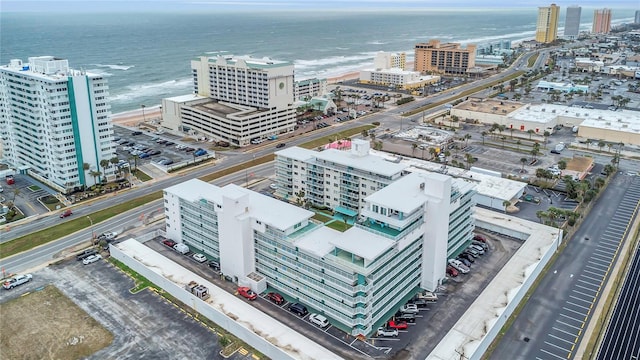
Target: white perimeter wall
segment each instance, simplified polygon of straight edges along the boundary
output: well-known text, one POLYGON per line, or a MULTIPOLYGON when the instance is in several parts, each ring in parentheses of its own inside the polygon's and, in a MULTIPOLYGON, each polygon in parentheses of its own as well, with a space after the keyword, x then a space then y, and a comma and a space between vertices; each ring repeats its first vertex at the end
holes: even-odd
POLYGON ((325 359, 341 359, 336 355, 255 308, 230 294, 211 283, 134 240, 131 239, 117 245, 125 247, 131 246, 131 250, 122 250, 115 246, 110 244, 110 252, 113 257, 143 276, 179 300, 239 338, 271 359, 314 359, 318 357, 325 359), (209 301, 217 301, 215 305, 206 302, 186 291, 181 283, 175 283, 186 275, 190 279, 208 287, 211 294, 209 301), (169 275, 174 281, 169 279, 159 272, 165 271, 164 264, 169 268, 178 268, 179 273, 169 275), (149 253, 149 259, 152 263, 149 267, 142 262, 147 260, 137 248, 141 248, 145 252, 149 253), (160 257, 163 265, 157 267, 155 263, 160 257), (134 252, 133 257, 124 252, 134 252), (279 343, 280 347, 270 342, 279 343), (214 306, 220 307, 222 311, 218 309, 214 306))

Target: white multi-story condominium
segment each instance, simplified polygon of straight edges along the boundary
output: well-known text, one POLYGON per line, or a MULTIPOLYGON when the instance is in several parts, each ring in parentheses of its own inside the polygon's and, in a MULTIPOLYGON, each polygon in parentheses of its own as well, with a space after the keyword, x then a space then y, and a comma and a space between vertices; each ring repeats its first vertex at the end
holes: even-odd
POLYGON ((603 8, 605 9, 598 9, 594 10, 594 14, 592 26, 592 33, 597 34, 608 34, 611 29, 611 15, 612 17, 611 9, 603 8))
POLYGON ((328 93, 327 88, 327 79, 322 79, 312 78, 314 79, 299 80, 294 83, 294 93, 295 99, 308 101, 306 100, 316 97, 320 97, 325 95, 328 93))
POLYGON ((569 6, 567 8, 565 20, 564 31, 564 37, 571 39, 575 38, 579 35, 581 12, 581 6, 569 6))
POLYGON ((402 70, 406 70, 406 53, 400 53, 378 52, 374 59, 374 69, 385 69, 398 68, 402 70))
POLYGON ((413 173, 407 175, 365 199, 359 223, 342 233, 312 219, 313 212, 231 184, 221 188, 195 179, 164 190, 167 237, 188 244, 193 251, 198 251, 219 262, 222 273, 229 278, 258 292, 277 290, 293 302, 301 302, 314 312, 322 313, 336 326, 354 335, 367 335, 390 318, 405 301, 420 288, 435 290, 444 278, 451 230, 447 225, 453 219, 450 215, 464 217, 463 222, 472 223, 470 206, 463 215, 456 210, 447 212, 463 200, 452 188, 452 179, 446 175, 413 173))
POLYGON ((69 68, 68 60, 49 56, 29 57, 28 64, 16 59, 5 66, 0 67, 0 134, 2 138, 4 159, 16 167, 59 191, 66 192, 76 187, 93 185, 103 177, 111 178, 115 169, 110 165, 104 168, 99 164, 103 160, 109 160, 115 156, 115 147, 112 141, 113 135, 107 81, 101 76, 69 68))
MULTIPOLYGON (((389 161, 379 156, 370 154, 369 141, 354 139, 350 150, 346 151, 330 149, 319 152, 297 147, 292 147, 276 152, 276 196, 298 204, 306 204, 321 208, 327 208, 346 217, 354 218, 360 214, 358 221, 361 222, 366 211, 369 197, 397 182, 408 173, 409 165, 389 161)), ((467 180, 455 178, 452 182, 450 213, 451 218, 449 238, 447 247, 448 255, 457 254, 460 248, 470 241, 474 225, 470 215, 471 208, 475 205, 475 184, 467 180)))
POLYGON ((192 72, 194 84, 194 95, 163 99, 163 126, 175 132, 186 132, 228 142, 234 145, 241 146, 249 145, 252 139, 261 139, 294 131, 296 111, 294 105, 294 68, 292 63, 265 59, 256 59, 248 57, 220 56, 203 56, 191 61, 192 72))

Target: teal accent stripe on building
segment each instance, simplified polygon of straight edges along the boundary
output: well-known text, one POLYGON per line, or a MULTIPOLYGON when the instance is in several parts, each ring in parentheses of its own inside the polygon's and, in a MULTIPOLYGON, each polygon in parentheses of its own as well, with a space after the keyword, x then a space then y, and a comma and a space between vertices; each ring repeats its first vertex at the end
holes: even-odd
MULTIPOLYGON (((90 108, 90 112, 92 129, 92 137, 94 148, 95 156, 95 160, 97 171, 100 171, 100 160, 98 156, 99 153, 97 145, 98 143, 98 139, 96 139, 95 123, 93 105, 92 101, 92 97, 90 96, 90 92, 91 88, 89 82, 89 77, 85 75, 85 77, 87 88, 87 95, 90 108)), ((102 176, 105 176, 104 172, 102 176)))
POLYGON ((71 116, 71 120, 74 137, 74 143, 78 165, 78 169, 79 181, 81 185, 87 185, 86 183, 85 172, 83 168, 84 160, 82 154, 81 140, 79 130, 78 116, 76 107, 75 94, 73 84, 73 80, 70 76, 67 83, 70 105, 71 116))

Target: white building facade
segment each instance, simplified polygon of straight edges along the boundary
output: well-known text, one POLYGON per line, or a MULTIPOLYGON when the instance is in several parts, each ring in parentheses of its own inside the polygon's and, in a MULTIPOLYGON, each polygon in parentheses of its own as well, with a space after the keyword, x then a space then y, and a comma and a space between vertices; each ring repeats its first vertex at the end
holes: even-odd
POLYGON ((249 57, 217 56, 211 57, 203 56, 191 61, 195 95, 211 101, 175 101, 166 98, 168 107, 163 106, 163 117, 169 120, 163 122, 163 126, 175 132, 186 132, 207 137, 239 146, 249 145, 251 140, 265 138, 294 131, 296 111, 294 105, 294 68, 292 63, 265 59, 254 59, 249 57))
POLYGON ((0 67, 0 134, 3 144, 3 156, 9 163, 59 191, 66 192, 76 187, 90 186, 104 178, 113 178, 114 166, 101 167, 100 160, 110 160, 115 156, 107 80, 101 76, 71 69, 67 60, 49 56, 29 57, 27 64, 19 60, 11 60, 10 64, 0 67))
POLYGON ((309 311, 323 314, 336 326, 354 335, 368 335, 388 320, 406 300, 421 288, 435 290, 445 276, 450 228, 440 225, 449 223, 450 212, 441 210, 458 201, 452 190, 450 177, 439 174, 408 174, 365 200, 360 222, 342 233, 312 219, 313 212, 231 184, 222 188, 194 179, 164 190, 167 237, 188 244, 192 250, 204 253, 208 258, 219 262, 222 273, 239 284, 251 286, 257 292, 276 290, 293 302, 300 302, 309 307, 309 311))
POLYGON ((295 81, 294 86, 294 95, 296 100, 308 100, 315 97, 322 97, 328 93, 327 88, 327 79, 320 79, 315 78, 303 80, 295 81))

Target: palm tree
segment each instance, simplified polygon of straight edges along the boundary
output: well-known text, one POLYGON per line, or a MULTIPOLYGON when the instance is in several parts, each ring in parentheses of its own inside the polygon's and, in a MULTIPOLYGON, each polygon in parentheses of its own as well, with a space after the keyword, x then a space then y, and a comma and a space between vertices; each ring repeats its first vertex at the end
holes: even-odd
MULTIPOLYGON (((117 156, 113 156, 109 161, 111 165, 111 166, 115 167, 119 162, 120 161, 118 157, 117 156)), ((119 167, 117 167, 118 173, 119 174, 121 174, 122 169, 119 167)))
POLYGON ((99 171, 90 171, 89 175, 93 177, 94 181, 94 184, 98 184, 97 183, 96 179, 102 175, 103 174, 99 171))
POLYGON ((588 150, 590 145, 591 145, 591 140, 587 139, 585 143, 587 147, 587 151, 588 150))
POLYGON ((430 156, 431 154, 431 159, 432 159, 436 156, 437 152, 437 150, 435 148, 431 147, 430 146, 429 151, 428 149, 430 156))
POLYGON ((467 133, 468 134, 465 134, 463 138, 464 138, 465 142, 465 147, 469 146, 468 145, 468 140, 472 138, 472 135, 467 133))
POLYGON ((604 141, 600 140, 602 141, 599 141, 597 145, 600 149, 601 152, 602 150, 602 148, 606 145, 604 141))
MULTIPOLYGON (((83 163, 83 171, 85 174, 85 179, 86 177, 86 173, 90 168, 90 164, 88 163, 83 163)), ((84 184, 82 184, 85 188, 86 186, 86 179, 84 184)))
POLYGON ((467 163, 468 167, 469 170, 471 165, 472 164, 476 161, 475 160, 472 155, 473 154, 467 153, 465 155, 465 159, 467 163))
POLYGON ((501 138, 500 138, 502 141, 502 149, 504 149, 505 145, 506 136, 505 138, 505 136, 501 136, 501 138))
POLYGON ((108 168, 109 164, 109 160, 103 159, 99 162, 101 169, 102 167, 104 175, 107 172, 103 170, 105 170, 108 168))
POLYGON ((523 143, 518 139, 516 142, 517 147, 517 151, 519 151, 519 146, 523 143))
POLYGON ((524 172, 524 167, 526 163, 529 160, 525 157, 522 157, 520 160, 520 161, 522 164, 521 172, 524 172))
POLYGON ((416 148, 418 147, 418 144, 414 143, 412 143, 412 156, 414 156, 416 148))
POLYGON ((545 130, 543 134, 544 137, 544 141, 545 147, 546 149, 547 140, 550 135, 551 135, 550 132, 545 130))
POLYGON ((536 215, 542 224, 542 218, 545 217, 546 217, 546 213, 544 211, 540 210, 536 212, 536 215))
POLYGON ((487 134, 486 130, 485 132, 484 130, 481 134, 482 140, 483 142, 483 146, 485 143, 485 137, 487 134))
POLYGON ((531 141, 532 135, 536 132, 532 129, 528 129, 530 130, 527 130, 528 135, 529 133, 530 139, 531 141))
POLYGON ((611 152, 611 149, 613 145, 612 143, 607 143, 608 151, 609 152, 611 152))

